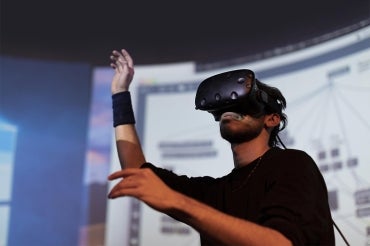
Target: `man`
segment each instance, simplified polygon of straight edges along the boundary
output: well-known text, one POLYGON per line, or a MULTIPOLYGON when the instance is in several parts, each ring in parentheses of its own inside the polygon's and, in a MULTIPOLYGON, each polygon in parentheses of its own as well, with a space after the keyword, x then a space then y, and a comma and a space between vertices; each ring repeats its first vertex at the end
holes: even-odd
MULTIPOLYGON (((253 79, 248 72, 244 78, 246 82, 246 89, 252 91, 259 86, 258 92, 263 99, 254 106, 246 107, 240 101, 235 106, 218 110, 209 110, 219 122, 221 136, 230 143, 234 161, 234 168, 231 173, 221 178, 180 176, 146 162, 134 125, 135 121, 130 99, 129 86, 134 75, 134 66, 132 58, 126 50, 112 51, 111 64, 115 71, 111 87, 113 102, 114 123, 117 148, 122 170, 109 175, 109 180, 121 179, 112 189, 108 195, 111 199, 124 196, 136 197, 151 207, 191 226, 200 233, 202 245, 334 245, 334 235, 325 182, 314 162, 305 152, 297 150, 284 150, 276 147, 277 134, 285 125, 286 119, 282 111, 285 106, 285 100, 280 91, 253 79)), ((252 98, 244 102, 249 105, 253 105, 256 99, 252 98)))

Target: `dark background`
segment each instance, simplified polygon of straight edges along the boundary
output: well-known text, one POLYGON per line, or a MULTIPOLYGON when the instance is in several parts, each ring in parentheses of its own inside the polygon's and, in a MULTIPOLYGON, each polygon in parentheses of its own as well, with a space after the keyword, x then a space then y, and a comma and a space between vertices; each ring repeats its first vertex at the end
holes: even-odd
POLYGON ((87 62, 97 66, 105 66, 109 64, 109 55, 112 49, 127 48, 135 59, 136 64, 145 64, 193 61, 204 63, 253 55, 273 48, 303 41, 344 28, 369 18, 370 14, 370 0, 337 1, 333 0, 311 1, 188 1, 115 1, 111 0, 99 1, 51 1, 1 0, 1 53, 6 55, 87 62))

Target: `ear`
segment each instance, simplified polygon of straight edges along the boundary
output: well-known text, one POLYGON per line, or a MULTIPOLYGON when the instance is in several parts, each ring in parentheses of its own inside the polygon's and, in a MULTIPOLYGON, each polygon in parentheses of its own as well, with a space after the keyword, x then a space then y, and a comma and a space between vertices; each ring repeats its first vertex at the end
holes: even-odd
POLYGON ((276 113, 272 113, 274 114, 269 114, 265 116, 265 126, 268 128, 273 128, 279 125, 281 121, 280 115, 276 113))

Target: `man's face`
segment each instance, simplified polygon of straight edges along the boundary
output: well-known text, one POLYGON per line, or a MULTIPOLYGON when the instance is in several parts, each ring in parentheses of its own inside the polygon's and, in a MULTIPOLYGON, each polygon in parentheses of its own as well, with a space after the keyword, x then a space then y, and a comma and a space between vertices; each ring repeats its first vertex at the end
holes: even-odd
POLYGON ((261 132, 264 128, 264 115, 257 118, 252 117, 248 115, 242 116, 238 114, 231 112, 227 112, 221 115, 220 122, 220 130, 221 136, 232 144, 237 143, 235 144, 249 141, 257 137, 261 132))

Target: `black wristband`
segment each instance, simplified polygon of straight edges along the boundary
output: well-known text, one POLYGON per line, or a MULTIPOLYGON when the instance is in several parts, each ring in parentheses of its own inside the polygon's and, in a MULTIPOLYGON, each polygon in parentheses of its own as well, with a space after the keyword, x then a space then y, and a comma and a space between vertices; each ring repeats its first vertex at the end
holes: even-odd
POLYGON ((130 92, 128 91, 123 91, 125 92, 120 92, 112 95, 113 120, 113 126, 115 127, 119 125, 130 124, 135 124, 135 119, 133 110, 132 105, 130 92))

